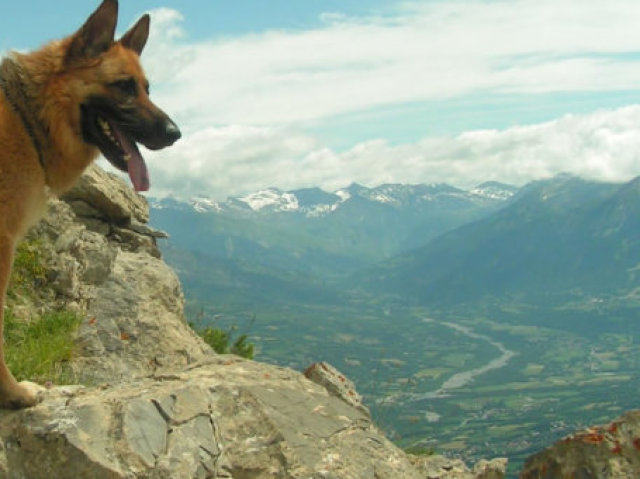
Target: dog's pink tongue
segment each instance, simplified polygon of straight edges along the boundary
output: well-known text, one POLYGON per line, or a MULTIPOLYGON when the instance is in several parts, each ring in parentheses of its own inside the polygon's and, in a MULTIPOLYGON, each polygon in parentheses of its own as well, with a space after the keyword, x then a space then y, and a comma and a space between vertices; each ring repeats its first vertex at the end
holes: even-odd
POLYGON ((128 166, 128 172, 135 191, 148 191, 150 186, 149 174, 145 163, 135 142, 131 141, 117 126, 110 122, 111 129, 115 134, 126 155, 129 155, 128 166))
POLYGON ((150 187, 150 181, 148 171, 145 163, 135 143, 133 143, 133 147, 131 152, 127 151, 130 155, 130 159, 128 163, 128 172, 134 188, 136 192, 148 191, 150 187))

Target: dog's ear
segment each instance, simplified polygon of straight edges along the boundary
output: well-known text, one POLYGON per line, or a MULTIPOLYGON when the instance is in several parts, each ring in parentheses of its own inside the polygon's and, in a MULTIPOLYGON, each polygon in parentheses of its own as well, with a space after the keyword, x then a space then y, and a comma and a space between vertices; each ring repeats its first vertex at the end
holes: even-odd
POLYGON ((125 47, 134 51, 139 55, 141 54, 148 39, 150 26, 150 16, 145 13, 132 28, 127 31, 120 40, 120 43, 125 47))
POLYGON ((118 12, 118 0, 103 0, 102 4, 98 7, 79 30, 74 35, 69 49, 67 53, 67 59, 94 58, 107 51, 114 41, 118 12))

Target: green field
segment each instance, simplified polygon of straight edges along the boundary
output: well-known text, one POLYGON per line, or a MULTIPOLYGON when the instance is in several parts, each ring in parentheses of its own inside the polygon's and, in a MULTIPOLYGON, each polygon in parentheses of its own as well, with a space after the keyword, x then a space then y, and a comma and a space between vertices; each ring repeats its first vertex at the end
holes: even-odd
POLYGON ((624 323, 621 318, 608 324, 598 323, 599 317, 581 310, 550 308, 545 311, 510 304, 491 311, 430 311, 382 303, 365 307, 361 301, 350 305, 332 306, 303 306, 241 313, 209 309, 204 316, 224 328, 235 327, 241 334, 247 329, 257 348, 256 358, 301 370, 315 361, 328 361, 353 379, 380 427, 402 447, 425 447, 472 462, 479 458, 508 456, 513 473, 527 456, 580 427, 609 421, 621 412, 638 406, 640 346, 635 340, 638 330, 632 317, 624 323), (436 390, 455 374, 475 369, 499 357, 501 351, 491 342, 497 342, 517 354, 503 367, 480 374, 467 384, 448 391, 446 397, 424 397, 427 392, 436 390), (454 323, 485 339, 471 337, 442 323, 454 323))

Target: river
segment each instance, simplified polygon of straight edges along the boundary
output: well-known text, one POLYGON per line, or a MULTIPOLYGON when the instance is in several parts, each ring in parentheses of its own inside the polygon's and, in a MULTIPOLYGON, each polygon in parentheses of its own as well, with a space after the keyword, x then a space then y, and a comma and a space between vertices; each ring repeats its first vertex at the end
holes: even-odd
POLYGON ((471 328, 451 322, 439 321, 430 318, 426 318, 422 320, 426 323, 435 323, 455 330, 473 339, 484 341, 492 345, 500 352, 500 356, 479 367, 457 373, 448 378, 438 389, 420 393, 402 393, 395 395, 394 399, 399 399, 397 396, 402 396, 403 402, 410 402, 419 401, 427 399, 436 399, 449 397, 451 391, 465 386, 473 381, 476 377, 491 371, 505 367, 508 363, 517 353, 508 349, 501 343, 488 336, 474 332, 471 328))

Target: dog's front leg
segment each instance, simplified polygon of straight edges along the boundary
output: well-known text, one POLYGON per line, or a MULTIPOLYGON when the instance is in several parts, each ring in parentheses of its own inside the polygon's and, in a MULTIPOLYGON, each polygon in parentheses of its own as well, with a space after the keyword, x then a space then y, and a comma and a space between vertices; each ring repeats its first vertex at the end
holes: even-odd
POLYGON ((0 236, 0 407, 16 409, 32 406, 38 403, 42 396, 41 392, 45 389, 38 385, 29 381, 17 382, 6 365, 4 354, 4 312, 5 298, 10 275, 14 252, 14 242, 12 238, 5 236, 0 236))

